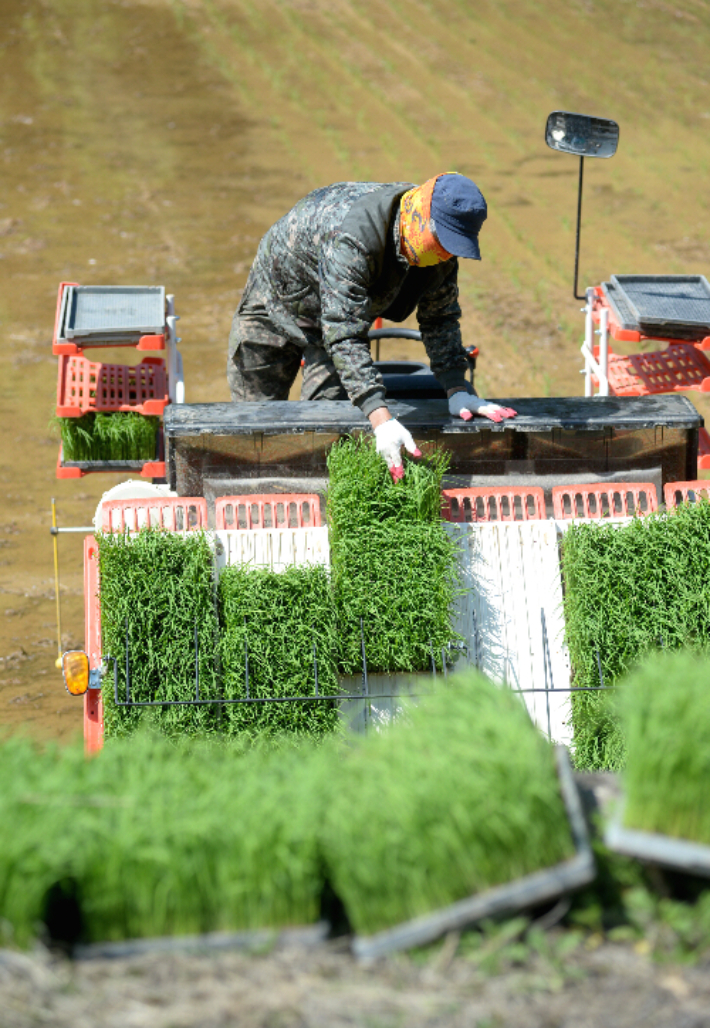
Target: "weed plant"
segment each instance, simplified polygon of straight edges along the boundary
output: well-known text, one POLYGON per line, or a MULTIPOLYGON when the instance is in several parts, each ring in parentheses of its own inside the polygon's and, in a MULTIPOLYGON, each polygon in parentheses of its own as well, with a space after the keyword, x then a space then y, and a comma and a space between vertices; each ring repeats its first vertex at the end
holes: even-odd
POLYGON ((64 460, 77 461, 114 461, 154 459, 156 452, 156 439, 160 418, 153 416, 145 416, 134 412, 98 413, 86 413, 80 418, 56 418, 62 442, 64 460))
POLYGON ((710 703, 708 693, 710 677, 710 660, 687 652, 656 656, 629 676, 623 692, 622 711, 627 750, 625 781, 627 799, 624 822, 630 827, 710 844, 710 807, 707 801, 707 784, 710 779, 710 703))
MULTIPOLYGON (((195 625, 199 636, 200 697, 206 699, 220 696, 217 667, 218 627, 213 578, 213 554, 203 533, 183 535, 148 528, 135 535, 110 533, 98 535, 102 640, 103 653, 118 660, 118 695, 123 701, 126 693, 126 639, 128 634, 131 698, 135 700, 187 700, 195 697, 195 625)), ((107 738, 134 730, 140 722, 154 721, 168 734, 189 734, 220 729, 223 715, 220 706, 122 708, 115 705, 112 666, 103 681, 104 729, 107 738)))
MULTIPOLYGON (((710 639, 710 589, 706 572, 710 564, 710 503, 703 501, 695 505, 685 505, 674 511, 647 516, 620 527, 598 523, 573 525, 566 531, 563 546, 566 630, 576 686, 600 686, 600 667, 605 686, 612 686, 652 650, 687 648, 706 650, 710 639)), ((575 694, 572 703, 576 766, 591 769, 617 769, 624 764, 624 741, 614 696, 592 692, 575 694)))
POLYGON ((383 733, 370 735, 345 756, 329 797, 324 828, 324 853, 336 892, 342 899, 355 930, 367 934, 431 911, 482 890, 557 863, 573 854, 573 845, 555 771, 553 749, 535 729, 519 699, 473 672, 455 679, 407 713, 406 721, 383 733))
MULTIPOLYGON (((246 697, 245 639, 248 647, 249 665, 249 689, 251 697, 294 696, 313 696, 315 692, 314 642, 316 649, 319 694, 334 695, 338 688, 336 656, 337 642, 335 611, 328 573, 322 566, 288 568, 280 573, 243 566, 223 568, 219 583, 219 599, 221 630, 221 656, 225 697, 246 697)), ((226 723, 230 732, 264 733, 293 732, 319 736, 332 730, 339 724, 339 715, 333 703, 319 701, 312 703, 229 704, 225 706, 226 723)))
POLYGON ((455 638, 450 613, 457 586, 456 545, 441 523, 441 482, 448 463, 448 456, 439 451, 420 461, 406 460, 406 477, 393 483, 382 458, 377 454, 371 440, 362 438, 342 440, 331 449, 328 460, 330 478, 328 498, 332 577, 340 641, 340 665, 347 674, 357 673, 362 666, 361 619, 363 623, 367 663, 370 671, 414 671, 430 669, 433 654, 440 667, 440 650, 455 638))
POLYGON ((316 833, 320 811, 313 763, 292 748, 241 753, 228 742, 184 740, 179 744, 141 731, 126 739, 117 739, 96 758, 88 761, 79 746, 39 749, 16 739, 0 744, 0 916, 18 944, 28 944, 44 916, 45 897, 58 882, 78 899, 83 924, 79 938, 90 941, 310 923, 317 920, 322 883, 316 833))

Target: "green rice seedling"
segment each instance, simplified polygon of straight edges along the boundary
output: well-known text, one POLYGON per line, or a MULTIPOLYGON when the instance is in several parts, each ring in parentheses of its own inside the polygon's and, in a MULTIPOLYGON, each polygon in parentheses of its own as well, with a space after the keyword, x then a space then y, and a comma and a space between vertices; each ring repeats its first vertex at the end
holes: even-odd
POLYGON ((373 672, 429 670, 433 661, 441 668, 441 650, 455 639, 452 623, 451 610, 457 587, 456 544, 440 524, 409 524, 392 520, 352 533, 341 533, 331 544, 331 562, 339 637, 339 659, 345 674, 355 674, 362 668, 362 633, 364 638, 368 669, 373 672))
POLYGON ((370 736, 347 753, 331 783, 323 831, 325 856, 334 888, 343 901, 356 932, 366 935, 427 913, 485 889, 557 863, 573 854, 573 844, 555 771, 553 749, 535 729, 518 698, 471 671, 425 699, 388 731, 370 736))
POLYGON ((623 692, 622 711, 627 753, 625 776, 626 797, 625 824, 629 827, 710 844, 710 806, 707 799, 710 776, 710 660, 687 651, 682 653, 655 655, 628 677, 623 692))
POLYGON ((0 745, 0 914, 19 945, 27 944, 37 930, 47 894, 57 882, 73 882, 83 917, 82 942, 311 923, 318 919, 323 874, 316 833, 322 817, 320 785, 315 773, 317 766, 307 750, 290 748, 241 752, 222 740, 173 742, 144 732, 128 738, 116 740, 96 758, 87 761, 79 747, 39 750, 26 741, 10 740, 0 745))
POLYGON ((73 883, 83 919, 82 941, 278 926, 316 921, 326 878, 332 882, 358 932, 370 932, 559 861, 572 853, 572 843, 555 775, 552 752, 514 695, 472 674, 424 701, 390 729, 344 746, 337 735, 317 747, 310 743, 249 746, 242 741, 208 738, 172 740, 145 730, 113 741, 98 757, 87 761, 79 747, 38 749, 16 738, 0 745, 0 914, 21 945, 30 941, 43 914, 44 899, 57 882, 73 883))
POLYGON ((449 462, 449 455, 440 449, 420 460, 414 460, 405 455, 406 475, 400 482, 393 482, 385 463, 376 451, 372 440, 364 436, 342 439, 331 448, 328 458, 329 482, 327 506, 329 527, 332 533, 365 529, 376 523, 382 523, 392 519, 404 523, 437 523, 441 516, 441 484, 449 462))
MULTIPOLYGON (((219 599, 221 630, 221 655, 225 697, 246 697, 245 667, 248 648, 250 697, 314 696, 316 663, 320 695, 334 695, 338 689, 336 657, 337 642, 334 605, 328 573, 322 566, 288 568, 280 573, 243 566, 223 568, 219 584, 219 599)), ((226 723, 230 732, 266 733, 289 732, 319 736, 335 729, 339 722, 338 712, 330 700, 309 703, 228 704, 225 708, 226 723)))
MULTIPOLYGON (((200 695, 203 700, 220 696, 216 656, 218 625, 213 582, 213 555, 206 537, 201 533, 184 535, 147 528, 136 535, 110 533, 98 535, 102 641, 103 653, 117 660, 119 698, 123 700, 126 694, 126 646, 128 641, 131 698, 136 701, 193 699, 195 695, 195 626, 198 636, 200 695)), ((112 665, 103 682, 104 730, 107 738, 134 730, 141 721, 152 720, 166 733, 182 734, 218 730, 223 722, 220 706, 118 707, 115 703, 112 665)))
POLYGON ((97 413, 86 414, 78 418, 54 418, 61 436, 64 459, 72 461, 113 461, 154 459, 156 452, 156 439, 159 426, 159 417, 146 416, 133 412, 97 413))
POLYGON ((440 650, 455 639, 450 611, 457 588, 456 546, 441 522, 441 483, 449 458, 439 450, 421 461, 406 460, 406 477, 393 483, 385 464, 369 438, 345 439, 333 447, 328 458, 329 475, 328 507, 332 576, 340 640, 340 665, 347 674, 357 673, 362 665, 362 619, 368 668, 375 672, 429 670, 433 656, 440 667, 440 650))
MULTIPOLYGON (((710 503, 704 502, 637 519, 625 526, 596 523, 572 525, 565 534, 563 545, 566 635, 574 670, 574 685, 585 687, 614 684, 652 650, 690 647, 704 651, 710 639, 710 589, 706 575, 710 562, 710 503)), ((602 693, 577 693, 572 700, 575 732, 575 761, 578 767, 617 769, 623 762, 624 744, 614 698, 602 693)))

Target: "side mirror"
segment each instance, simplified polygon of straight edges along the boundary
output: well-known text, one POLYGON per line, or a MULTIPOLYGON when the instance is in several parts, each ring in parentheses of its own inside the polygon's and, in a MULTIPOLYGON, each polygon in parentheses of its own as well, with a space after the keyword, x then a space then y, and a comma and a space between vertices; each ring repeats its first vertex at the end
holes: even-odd
POLYGON ((64 681, 67 691, 74 696, 83 695, 87 691, 89 684, 89 656, 83 651, 66 651, 62 656, 62 669, 64 681))
POLYGON ((545 141, 550 148, 579 157, 579 174, 573 294, 576 299, 584 300, 587 296, 578 294, 579 249, 581 224, 583 178, 584 157, 610 158, 616 153, 619 137, 619 126, 615 121, 566 111, 554 111, 548 116, 545 131, 545 141))
POLYGON ((616 121, 563 111, 555 111, 548 116, 545 132, 545 141, 551 149, 583 157, 610 158, 616 153, 619 137, 619 127, 616 121))

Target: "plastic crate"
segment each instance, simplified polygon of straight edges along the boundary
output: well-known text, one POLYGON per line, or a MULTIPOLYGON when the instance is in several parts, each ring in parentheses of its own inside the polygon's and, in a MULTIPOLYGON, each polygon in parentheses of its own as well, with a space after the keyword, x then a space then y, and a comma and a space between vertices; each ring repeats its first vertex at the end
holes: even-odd
POLYGON ((165 292, 163 287, 85 286, 72 282, 61 282, 58 291, 53 342, 53 354, 68 356, 80 354, 84 348, 107 346, 132 346, 140 350, 159 350, 165 348, 165 292))
POLYGON ((215 521, 217 529, 244 529, 321 527, 320 500, 318 494, 255 494, 216 498, 215 504, 215 521))
MULTIPOLYGON (((608 374, 610 389, 614 396, 643 396, 690 390, 705 392, 710 391, 710 363, 699 348, 690 343, 674 343, 664 351, 655 351, 625 356, 609 353, 608 362, 608 374)), ((595 346, 595 355, 598 359, 599 348, 595 346)))
POLYGON ((511 486, 509 487, 479 487, 442 490, 442 515, 445 520, 452 522, 483 522, 500 521, 509 522, 518 521, 541 520, 546 518, 544 491, 540 486, 511 486))
POLYGON ((701 496, 710 501, 710 481, 684 481, 668 483, 664 488, 664 503, 667 508, 673 508, 683 503, 696 503, 701 496))
POLYGON ((60 417, 78 417, 89 412, 134 412, 146 415, 161 415, 169 401, 167 378, 164 359, 146 356, 139 364, 132 366, 89 361, 86 357, 80 355, 71 357, 63 356, 59 358, 56 414, 60 417))
POLYGON ((162 425, 157 432, 155 458, 149 459, 106 461, 64 461, 63 447, 60 443, 56 467, 56 478, 61 479, 76 479, 81 478, 88 474, 103 473, 108 473, 138 475, 145 479, 166 479, 166 464, 164 454, 164 445, 162 425))
POLYGON ((616 482, 608 484, 599 483, 553 487, 552 494, 554 517, 561 520, 576 518, 584 518, 625 517, 654 512, 658 505, 656 486, 651 483, 638 483, 616 482))
POLYGON ((64 462, 62 448, 60 444, 56 468, 56 478, 61 480, 66 479, 78 479, 90 474, 100 473, 137 474, 146 479, 166 479, 166 464, 164 460, 102 462, 98 461, 64 462))
POLYGON ((150 498, 118 499, 104 501, 101 506, 102 531, 136 531, 148 527, 180 532, 207 529, 208 517, 206 500, 201 497, 169 497, 157 496, 150 498))

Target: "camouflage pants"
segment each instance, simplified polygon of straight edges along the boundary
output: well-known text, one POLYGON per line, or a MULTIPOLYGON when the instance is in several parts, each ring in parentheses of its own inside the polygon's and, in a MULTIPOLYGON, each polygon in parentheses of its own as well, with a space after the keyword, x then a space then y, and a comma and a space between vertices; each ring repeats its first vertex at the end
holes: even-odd
POLYGON ((303 359, 303 378, 300 400, 340 400, 348 398, 333 363, 323 347, 313 343, 293 339, 278 330, 271 322, 267 310, 259 300, 258 287, 251 274, 242 302, 235 313, 229 339, 229 354, 227 366, 227 377, 233 401, 287 400, 303 359))

